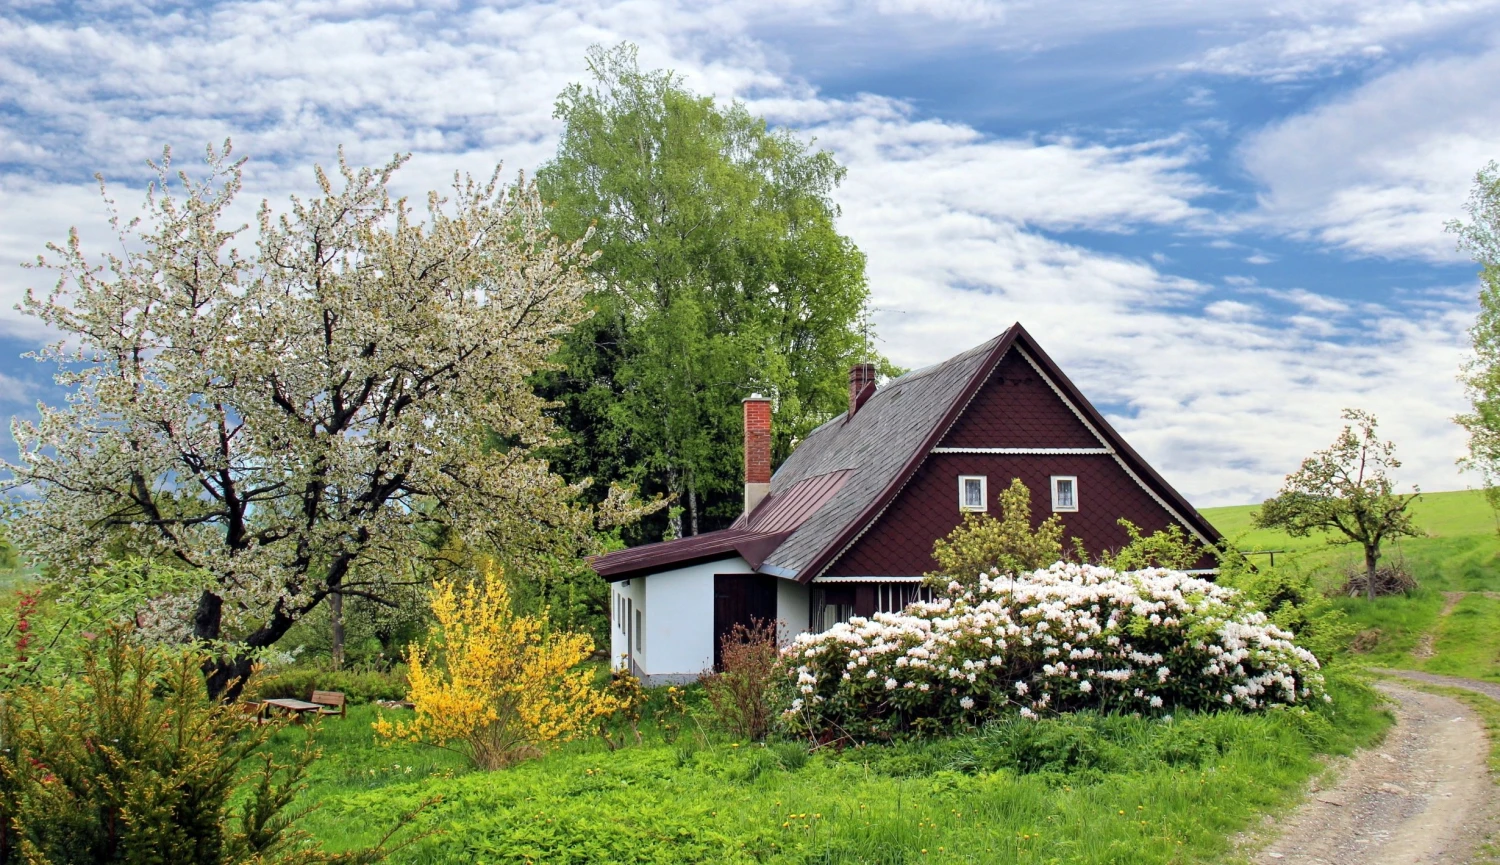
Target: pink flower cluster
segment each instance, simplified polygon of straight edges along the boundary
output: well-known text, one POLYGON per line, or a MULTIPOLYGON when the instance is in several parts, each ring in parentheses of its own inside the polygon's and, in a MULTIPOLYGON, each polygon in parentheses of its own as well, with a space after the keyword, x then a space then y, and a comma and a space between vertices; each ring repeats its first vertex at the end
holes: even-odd
POLYGON ((1158 714, 1176 708, 1234 707, 1251 710, 1325 697, 1317 659, 1245 602, 1238 592, 1186 574, 1160 569, 1121 573, 1102 567, 1061 563, 1017 578, 986 574, 974 590, 952 583, 948 597, 908 606, 903 612, 853 618, 822 633, 801 635, 782 652, 781 722, 793 731, 825 735, 836 730, 857 737, 885 735, 903 730, 971 724, 1009 711, 1032 717, 1039 713, 1087 708, 1158 714))

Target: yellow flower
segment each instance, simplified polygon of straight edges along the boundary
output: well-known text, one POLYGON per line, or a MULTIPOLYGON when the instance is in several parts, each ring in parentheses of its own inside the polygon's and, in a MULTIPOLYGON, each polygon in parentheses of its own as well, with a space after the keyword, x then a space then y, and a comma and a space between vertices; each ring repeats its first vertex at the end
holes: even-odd
POLYGON ((425 642, 408 647, 410 700, 415 709, 413 720, 394 723, 381 717, 372 726, 384 738, 458 747, 482 768, 499 768, 536 753, 551 744, 592 731, 595 720, 616 710, 618 701, 593 686, 594 671, 579 666, 594 650, 588 635, 552 631, 540 617, 514 615, 500 570, 487 564, 479 582, 465 585, 446 579, 435 586, 431 602, 435 623, 425 642))

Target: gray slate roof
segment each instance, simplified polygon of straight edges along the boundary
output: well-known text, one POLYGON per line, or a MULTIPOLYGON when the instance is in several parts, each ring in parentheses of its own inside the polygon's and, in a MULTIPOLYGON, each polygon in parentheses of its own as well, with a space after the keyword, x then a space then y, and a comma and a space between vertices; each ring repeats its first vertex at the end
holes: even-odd
POLYGON ((885 491, 936 427, 1000 341, 1004 334, 941 363, 908 373, 878 388, 851 418, 843 414, 816 429, 800 444, 771 479, 772 496, 807 478, 842 470, 853 470, 836 495, 805 521, 766 559, 760 570, 784 576, 803 576, 802 571, 885 491))

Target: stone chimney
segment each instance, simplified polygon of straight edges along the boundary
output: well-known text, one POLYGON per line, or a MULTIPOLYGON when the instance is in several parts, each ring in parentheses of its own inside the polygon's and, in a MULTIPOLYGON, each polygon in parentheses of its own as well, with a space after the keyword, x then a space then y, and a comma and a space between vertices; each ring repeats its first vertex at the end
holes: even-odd
POLYGON ((744 411, 744 511, 747 515, 769 494, 771 477, 771 400, 758 394, 753 394, 743 401, 744 411))
POLYGON ((850 419, 875 391, 876 381, 876 369, 873 363, 864 362, 856 364, 849 369, 849 405, 846 420, 850 419))

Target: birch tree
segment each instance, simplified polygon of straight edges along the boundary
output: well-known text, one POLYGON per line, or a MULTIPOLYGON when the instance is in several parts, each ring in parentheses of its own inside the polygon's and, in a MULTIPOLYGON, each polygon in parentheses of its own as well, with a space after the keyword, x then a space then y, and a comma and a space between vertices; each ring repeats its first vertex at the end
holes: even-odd
POLYGON ((870 351, 864 254, 837 229, 834 192, 846 173, 830 153, 753 115, 740 103, 721 104, 691 92, 674 72, 640 70, 633 45, 606 50, 595 46, 587 55, 592 82, 569 86, 558 98, 555 116, 564 123, 557 156, 538 173, 555 231, 567 239, 589 236, 599 288, 587 300, 597 314, 568 338, 559 357, 565 370, 542 378, 541 391, 555 399, 574 445, 558 451, 559 467, 571 476, 621 478, 677 497, 684 519, 672 520, 671 535, 694 534, 727 525, 742 511, 741 400, 755 391, 775 397, 774 457, 784 459, 797 439, 847 408, 848 368, 857 361, 876 360, 887 373, 894 369, 870 351))
POLYGON ((1465 210, 1471 219, 1467 222, 1453 220, 1445 228, 1458 236, 1458 248, 1469 253, 1480 267, 1478 300, 1479 312, 1469 333, 1473 350, 1460 375, 1472 408, 1453 419, 1466 430, 1469 438, 1469 456, 1459 462, 1465 467, 1480 473, 1491 506, 1500 511, 1500 166, 1492 161, 1477 173, 1465 210))
POLYGON ((71 391, 65 406, 41 406, 39 422, 13 424, 21 456, 10 472, 8 511, 15 542, 59 581, 74 579, 99 563, 106 545, 123 545, 198 573, 202 584, 175 599, 184 636, 220 648, 205 670, 212 692, 235 691, 255 652, 275 644, 297 619, 335 595, 386 602, 389 587, 420 578, 421 537, 438 529, 505 552, 507 561, 589 552, 597 527, 634 516, 627 491, 614 488, 596 508, 578 501, 586 482, 566 484, 535 453, 554 433, 526 379, 546 366, 561 337, 588 314, 581 300, 589 286, 582 243, 561 243, 548 232, 543 205, 531 184, 456 177, 447 195, 428 194, 424 214, 387 189, 403 157, 376 168, 353 168, 341 156, 335 176, 316 168, 317 196, 293 199, 283 214, 262 203, 253 244, 226 216, 242 184, 242 161, 233 161, 227 144, 208 153, 206 179, 174 174, 166 152, 139 219, 111 218, 122 251, 97 261, 85 254, 75 231, 37 264, 57 271, 57 286, 43 297, 29 292, 21 308, 64 336, 38 357, 58 364, 57 381, 71 391))

